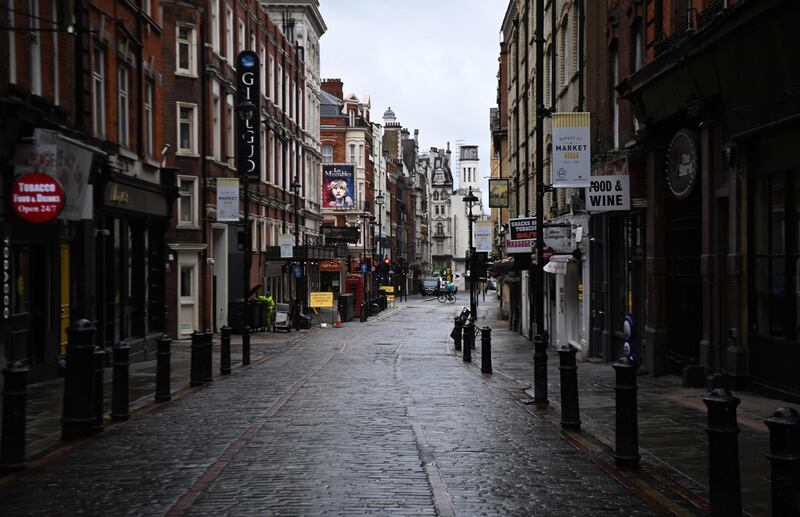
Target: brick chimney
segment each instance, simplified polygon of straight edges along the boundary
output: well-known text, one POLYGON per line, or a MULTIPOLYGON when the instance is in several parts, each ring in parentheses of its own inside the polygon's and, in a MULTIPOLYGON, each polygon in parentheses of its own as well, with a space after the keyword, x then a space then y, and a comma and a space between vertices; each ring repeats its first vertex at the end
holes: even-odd
POLYGON ((339 99, 343 99, 343 83, 341 79, 337 78, 330 79, 323 79, 321 86, 322 90, 330 94, 339 99))

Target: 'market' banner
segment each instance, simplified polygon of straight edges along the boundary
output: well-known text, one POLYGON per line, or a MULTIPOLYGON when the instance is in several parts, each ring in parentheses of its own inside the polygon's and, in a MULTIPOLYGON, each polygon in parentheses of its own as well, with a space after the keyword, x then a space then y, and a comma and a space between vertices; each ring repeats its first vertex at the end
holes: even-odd
POLYGON ((236 178, 217 178, 217 221, 222 222, 239 222, 239 180, 236 178))
POLYGON ((554 113, 553 118, 553 147, 552 184, 553 188, 574 187, 588 187, 591 167, 590 134, 590 112, 570 112, 568 113, 554 113))

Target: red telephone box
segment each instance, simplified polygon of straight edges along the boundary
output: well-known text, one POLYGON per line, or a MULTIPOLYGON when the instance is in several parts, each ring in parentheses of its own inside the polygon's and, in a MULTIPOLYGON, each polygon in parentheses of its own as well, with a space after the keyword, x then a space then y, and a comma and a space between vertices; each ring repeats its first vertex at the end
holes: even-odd
POLYGON ((354 317, 361 317, 361 309, 363 302, 363 280, 361 275, 357 274, 347 274, 345 281, 345 292, 354 294, 354 317))

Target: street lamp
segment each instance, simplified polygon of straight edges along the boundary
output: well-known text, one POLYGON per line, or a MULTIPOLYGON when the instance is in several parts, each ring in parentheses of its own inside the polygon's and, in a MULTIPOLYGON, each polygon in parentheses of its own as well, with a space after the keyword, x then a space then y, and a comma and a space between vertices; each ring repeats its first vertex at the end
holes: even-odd
POLYGON ((379 260, 383 262, 382 236, 382 207, 384 203, 384 196, 380 190, 375 199, 375 203, 378 208, 378 237, 379 241, 378 246, 378 252, 379 260))
MULTIPOLYGON (((299 214, 299 193, 301 188, 301 184, 298 176, 295 176, 290 186, 294 195, 294 216, 295 238, 294 251, 293 255, 300 253, 299 239, 300 235, 299 214)), ((294 326, 296 330, 300 329, 301 297, 301 286, 304 275, 305 274, 302 259, 299 261, 301 267, 300 272, 300 276, 295 275, 295 297, 294 326)), ((303 298, 305 298, 305 292, 303 292, 303 298)), ((298 256, 294 256, 296 261, 298 256)))
POLYGON ((479 201, 479 198, 473 194, 471 186, 470 185, 467 195, 463 197, 462 201, 467 204, 469 213, 468 217, 469 223, 469 246, 467 258, 470 272, 469 280, 470 284, 470 314, 473 322, 477 320, 475 297, 475 267, 474 262, 475 250, 473 246, 473 204, 479 201))
MULTIPOLYGON (((253 160, 253 165, 243 157, 250 156, 240 152, 240 158, 237 167, 237 172, 242 183, 243 213, 242 251, 243 255, 242 294, 243 299, 242 312, 242 365, 250 365, 250 336, 248 304, 248 296, 250 288, 251 250, 251 238, 249 211, 249 175, 257 165, 253 160)), ((244 143, 247 132, 257 134, 260 129, 259 124, 252 124, 253 119, 257 114, 259 107, 255 104, 248 100, 236 105, 235 109, 244 126, 238 128, 240 143, 244 143)))
POLYGON ((363 220, 363 232, 362 236, 363 244, 363 248, 361 265, 362 273, 362 297, 361 316, 360 321, 363 322, 367 321, 368 317, 367 312, 367 268, 366 261, 367 239, 367 230, 370 217, 375 217, 364 211, 360 216, 363 220))

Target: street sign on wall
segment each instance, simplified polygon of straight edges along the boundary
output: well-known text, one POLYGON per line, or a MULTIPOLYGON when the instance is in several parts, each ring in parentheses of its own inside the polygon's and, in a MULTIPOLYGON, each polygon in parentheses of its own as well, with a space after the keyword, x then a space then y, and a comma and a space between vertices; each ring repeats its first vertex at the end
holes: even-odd
POLYGON ((11 203, 14 210, 19 217, 26 221, 33 223, 44 223, 55 219, 64 207, 65 201, 64 191, 56 179, 40 172, 32 172, 22 176, 15 181, 12 188, 11 203))
POLYGON ((619 211, 630 210, 630 198, 629 175, 614 175, 612 176, 592 176, 589 185, 586 189, 586 210, 590 212, 619 211))
POLYGON ((535 247, 535 241, 537 236, 535 216, 526 218, 520 218, 510 219, 508 224, 509 228, 506 244, 506 253, 531 253, 535 247))
POLYGON ((237 105, 235 109, 237 113, 236 122, 238 144, 237 149, 237 171, 243 182, 258 182, 260 178, 261 113, 260 108, 260 65, 258 55, 249 49, 238 53, 236 71, 237 105), (249 106, 250 110, 241 109, 245 106, 249 106), (244 116, 249 112, 250 116, 244 116))

